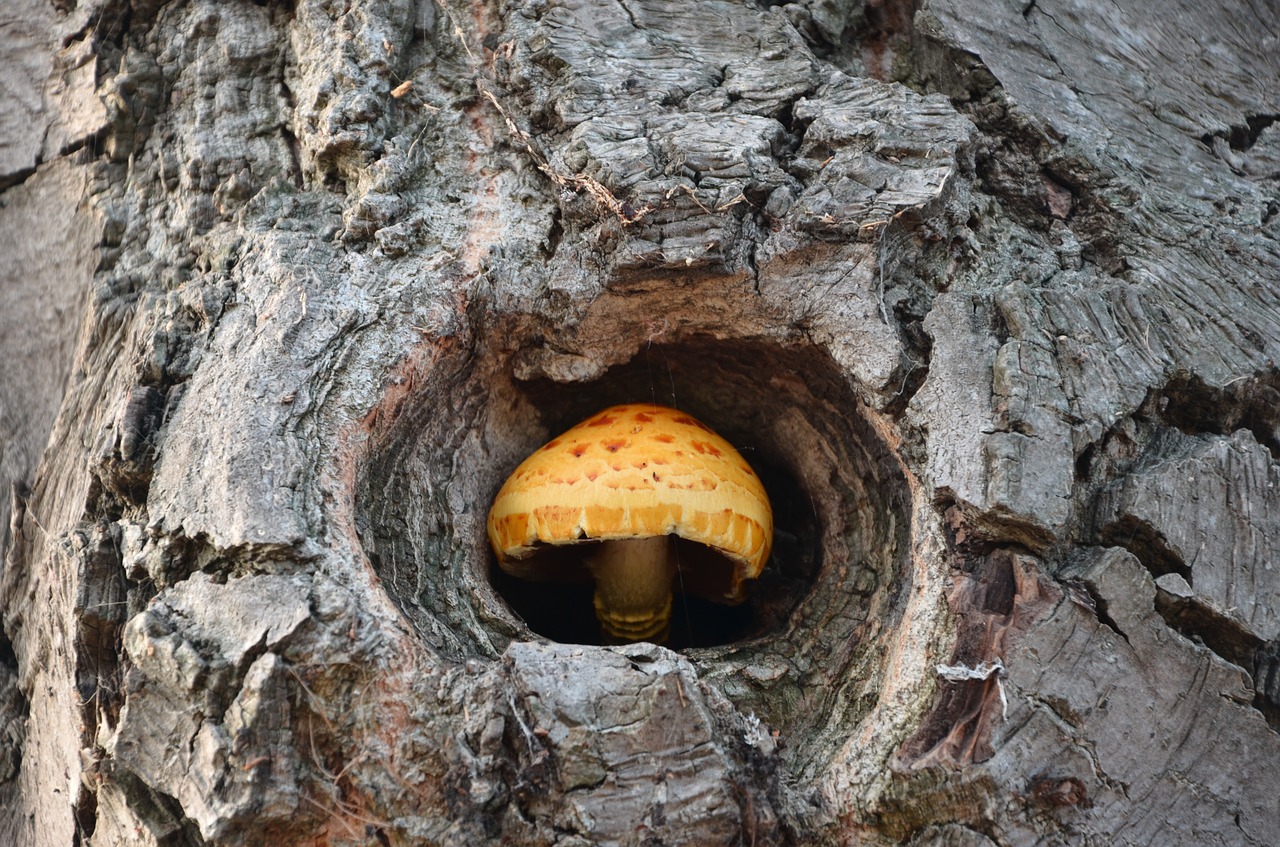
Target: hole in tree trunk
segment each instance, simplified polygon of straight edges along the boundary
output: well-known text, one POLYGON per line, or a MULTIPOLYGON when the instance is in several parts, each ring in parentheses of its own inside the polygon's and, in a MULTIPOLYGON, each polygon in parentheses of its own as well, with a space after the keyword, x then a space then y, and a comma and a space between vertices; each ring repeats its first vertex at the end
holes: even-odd
POLYGON ((541 637, 569 643, 602 644, 592 604, 592 585, 536 584, 500 572, 486 535, 486 517, 494 496, 516 465, 546 442, 606 407, 627 402, 657 403, 690 413, 736 447, 764 482, 774 512, 773 554, 741 606, 731 607, 676 594, 669 647, 694 649, 701 661, 750 661, 773 685, 782 666, 760 665, 762 651, 794 664, 799 673, 828 669, 823 663, 863 662, 856 647, 869 625, 888 625, 901 611, 909 532, 910 495, 899 463, 837 364, 816 344, 689 335, 661 344, 633 337, 612 363, 564 352, 558 330, 531 330, 526 320, 487 335, 487 342, 449 338, 433 349, 429 363, 406 362, 399 379, 407 388, 369 417, 369 449, 356 492, 360 539, 371 566, 422 639, 447 657, 498 656, 509 641, 541 637))

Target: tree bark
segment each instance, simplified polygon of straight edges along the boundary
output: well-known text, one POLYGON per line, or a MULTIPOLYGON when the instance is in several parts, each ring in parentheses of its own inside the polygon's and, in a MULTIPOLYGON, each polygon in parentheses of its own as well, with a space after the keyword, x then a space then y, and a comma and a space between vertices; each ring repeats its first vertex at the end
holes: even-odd
POLYGON ((764 845, 1272 844, 1280 809, 1280 57, 1280 11, 1267 3, 899 2, 664 0, 17 2, 0 9, 0 275, 0 483, 5 486, 0 670, 0 843, 24 845, 764 845), (602 646, 587 589, 526 584, 497 571, 483 529, 489 500, 522 457, 592 412, 621 401, 658 402, 688 411, 733 442, 764 480, 775 509, 774 557, 743 607, 727 610, 677 596, 670 645, 602 646))

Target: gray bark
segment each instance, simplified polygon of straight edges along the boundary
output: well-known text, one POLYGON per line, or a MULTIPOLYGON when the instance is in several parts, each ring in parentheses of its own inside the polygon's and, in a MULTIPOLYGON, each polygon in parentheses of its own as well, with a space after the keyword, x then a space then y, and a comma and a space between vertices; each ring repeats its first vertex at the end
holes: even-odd
POLYGON ((5 487, 0 668, 0 843, 25 845, 648 844, 1272 844, 1280 806, 1280 88, 1280 12, 1267 3, 732 2, 655 0, 158 2, 20 0, 0 10, 0 483, 5 487), (677 607, 671 646, 595 644, 587 594, 519 584, 495 571, 483 529, 489 499, 522 456, 595 410, 625 400, 659 401, 694 413, 740 448, 766 480, 777 516, 774 558, 742 610, 677 607))

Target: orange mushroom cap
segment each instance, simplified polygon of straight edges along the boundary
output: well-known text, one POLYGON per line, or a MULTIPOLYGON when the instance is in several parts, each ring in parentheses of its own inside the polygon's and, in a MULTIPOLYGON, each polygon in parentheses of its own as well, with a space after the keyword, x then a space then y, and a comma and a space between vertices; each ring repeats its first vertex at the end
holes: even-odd
POLYGON ((605 409, 542 446, 517 467, 499 491, 488 515, 488 536, 502 569, 524 578, 555 578, 530 558, 546 545, 673 535, 715 549, 734 564, 729 584, 716 586, 714 599, 733 604, 744 599, 743 582, 759 575, 769 556, 772 540, 772 512, 763 484, 750 466, 728 442, 685 412, 650 404, 626 404, 605 409))

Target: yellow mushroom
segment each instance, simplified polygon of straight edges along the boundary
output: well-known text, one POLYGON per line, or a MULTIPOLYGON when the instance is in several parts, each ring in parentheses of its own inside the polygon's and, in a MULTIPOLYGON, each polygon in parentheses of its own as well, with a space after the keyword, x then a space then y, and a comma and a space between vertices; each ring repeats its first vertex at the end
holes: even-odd
POLYGON ((758 576, 768 558, 772 541, 772 510, 759 476, 729 443, 687 413, 652 404, 628 404, 605 409, 546 444, 519 465, 498 492, 488 516, 488 535, 501 569, 517 577, 539 580, 569 580, 573 568, 553 551, 592 541, 585 563, 595 581, 594 606, 604 635, 613 642, 664 641, 669 631, 673 579, 678 572, 681 590, 721 603, 735 605, 745 600, 745 582, 758 576), (675 537, 704 546, 676 545, 675 537))

